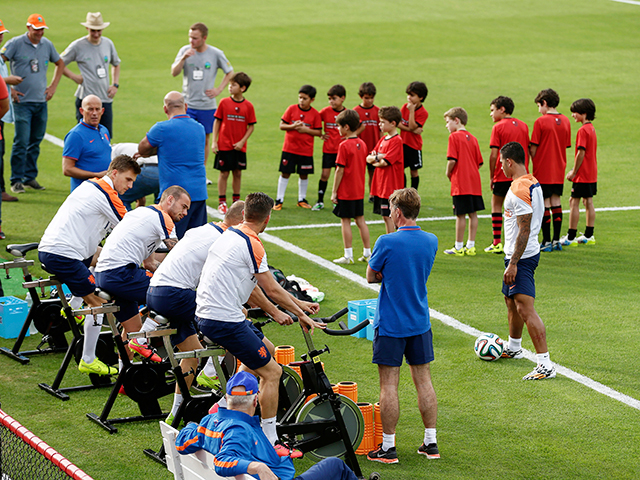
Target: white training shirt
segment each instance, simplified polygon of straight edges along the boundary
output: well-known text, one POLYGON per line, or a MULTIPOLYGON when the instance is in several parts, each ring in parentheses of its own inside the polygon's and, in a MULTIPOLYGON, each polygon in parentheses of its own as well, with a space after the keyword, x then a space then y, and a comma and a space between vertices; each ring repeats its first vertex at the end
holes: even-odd
POLYGON ((541 186, 532 174, 528 174, 518 178, 513 181, 504 201, 504 230, 505 240, 504 251, 506 259, 510 259, 513 254, 519 230, 517 223, 517 217, 528 214, 532 214, 529 237, 527 245, 521 258, 524 259, 534 256, 539 253, 540 249, 538 241, 538 236, 541 226, 544 210, 544 201, 541 186))
POLYGON ((184 236, 169 253, 155 272, 150 282, 150 286, 169 286, 178 288, 195 290, 197 288, 201 273, 207 257, 208 251, 212 244, 220 238, 226 229, 226 225, 222 222, 218 223, 211 222, 202 226, 187 230, 184 236))
POLYGON ((39 245, 38 250, 76 260, 84 260, 94 255, 101 241, 124 217, 126 210, 113 186, 113 182, 110 177, 105 176, 100 179, 94 178, 84 182, 71 193, 60 207, 45 231, 39 245))
POLYGON ((132 264, 139 266, 150 255, 159 247, 163 240, 170 238, 176 238, 173 221, 167 213, 163 211, 156 205, 141 207, 127 213, 123 221, 118 224, 106 241, 98 260, 95 272, 102 272, 132 264))
POLYGON ((196 298, 197 305, 196 316, 213 320, 238 323, 246 320, 241 308, 247 301, 257 283, 255 274, 267 272, 269 268, 263 244, 256 233, 244 225, 236 227, 230 227, 210 248, 201 275, 196 298))

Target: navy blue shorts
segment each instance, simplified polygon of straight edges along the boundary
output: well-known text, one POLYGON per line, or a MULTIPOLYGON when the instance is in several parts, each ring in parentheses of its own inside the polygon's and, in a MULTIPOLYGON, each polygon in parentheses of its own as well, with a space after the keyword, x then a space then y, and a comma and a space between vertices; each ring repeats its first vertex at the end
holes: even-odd
POLYGON ((144 269, 133 264, 101 272, 96 272, 96 285, 110 294, 115 297, 115 304, 120 307, 119 311, 114 313, 117 320, 121 323, 128 320, 133 317, 138 313, 139 305, 146 303, 146 296, 152 274, 144 269))
POLYGON ((94 293, 96 285, 94 277, 88 269, 91 263, 93 256, 82 261, 69 258, 46 252, 38 252, 38 256, 41 263, 45 265, 48 272, 57 277, 60 281, 68 286, 73 295, 77 297, 82 297, 94 293))
MULTIPOLYGON (((535 255, 535 256, 519 260, 517 266, 517 270, 515 282, 513 285, 506 285, 503 279, 502 293, 507 297, 511 297, 516 294, 523 294, 535 298, 535 285, 534 274, 540 258, 540 253, 535 255)), ((505 268, 508 266, 509 262, 505 257, 505 268)))
POLYGON ((377 334, 379 329, 376 328, 374 334, 372 363, 382 365, 397 367, 401 366, 403 355, 408 365, 418 365, 430 363, 434 360, 434 354, 432 340, 432 331, 431 329, 423 334, 407 337, 392 337, 377 334))
POLYGON ((150 286, 147 292, 147 305, 149 309, 169 319, 171 328, 177 329, 177 334, 171 336, 172 345, 178 345, 191 335, 196 335, 197 333, 195 322, 196 296, 196 292, 193 290, 167 286, 150 286))
POLYGON ((201 332, 212 341, 225 348, 250 369, 254 370, 263 367, 269 363, 271 355, 266 346, 263 342, 264 334, 257 329, 251 322, 247 320, 243 322, 226 322, 196 317, 197 322, 201 332))
POLYGON ((200 201, 193 201, 188 211, 187 215, 175 224, 176 234, 179 240, 182 238, 188 229, 201 226, 207 223, 208 219, 206 208, 207 209, 206 200, 202 200, 200 201))
POLYGON ((188 115, 199 123, 202 124, 205 129, 205 133, 209 134, 213 132, 214 116, 217 109, 207 110, 198 110, 187 108, 186 112, 188 115))

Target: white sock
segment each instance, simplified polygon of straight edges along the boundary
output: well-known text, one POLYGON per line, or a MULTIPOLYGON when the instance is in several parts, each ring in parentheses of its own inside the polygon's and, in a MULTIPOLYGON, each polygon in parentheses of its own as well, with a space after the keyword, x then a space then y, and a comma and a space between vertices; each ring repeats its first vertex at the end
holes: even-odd
POLYGON ((276 200, 283 201, 285 196, 285 194, 289 179, 284 177, 280 176, 278 182, 276 200))
POLYGON ((82 306, 83 300, 83 298, 81 297, 72 296, 69 301, 68 303, 72 310, 74 310, 78 309, 82 306))
POLYGON ((278 439, 276 429, 276 417, 270 417, 272 418, 262 419, 261 422, 261 426, 264 434, 273 446, 278 439))
POLYGON ((216 371, 215 366, 211 358, 209 358, 203 370, 204 374, 208 377, 213 378, 217 376, 217 372, 216 371))
MULTIPOLYGON (((85 318, 84 327, 84 337, 82 359, 85 363, 90 364, 96 359, 96 353, 95 353, 97 344, 101 330, 101 324, 95 325, 94 316, 88 314, 85 318)), ((97 316, 101 318, 101 315, 97 316)))
POLYGON ((551 369, 553 365, 550 359, 550 356, 548 352, 544 352, 546 353, 539 353, 536 355, 537 359, 537 363, 541 365, 545 368, 547 369, 551 369))
POLYGON ((363 248, 363 256, 366 257, 370 257, 371 255, 371 249, 369 248, 363 248))
POLYGON ((456 240, 455 245, 455 249, 457 250, 461 250, 463 248, 464 244, 463 242, 457 242, 456 240))
POLYGON ((175 393, 172 407, 171 412, 172 415, 177 415, 179 407, 183 401, 183 395, 181 394, 175 393))
POLYGON ((475 241, 472 241, 468 240, 466 244, 466 248, 470 249, 475 247, 475 241))
POLYGON ((298 185, 298 201, 303 201, 306 197, 308 186, 308 182, 309 182, 308 178, 303 180, 304 179, 299 178, 298 185))
POLYGON ((347 258, 353 258, 353 248, 345 248, 344 251, 344 256, 347 258))
MULTIPOLYGON (((148 317, 143 324, 141 329, 139 330, 142 332, 149 332, 154 331, 158 328, 159 324, 152 319, 148 317)), ((146 345, 148 342, 147 338, 141 337, 142 338, 137 338, 136 341, 141 345, 146 345)))
POLYGON ((517 351, 521 349, 522 338, 512 338, 510 335, 507 347, 508 347, 509 350, 513 351, 517 351))
POLYGON ((118 368, 119 372, 121 372, 123 368, 123 362, 120 358, 118 361, 118 368))
POLYGON ((387 434, 383 433, 383 438, 382 449, 387 452, 390 448, 395 447, 395 434, 387 434))
POLYGON ((424 440, 423 440, 425 445, 428 445, 433 443, 437 443, 436 434, 436 428, 425 428, 424 440))

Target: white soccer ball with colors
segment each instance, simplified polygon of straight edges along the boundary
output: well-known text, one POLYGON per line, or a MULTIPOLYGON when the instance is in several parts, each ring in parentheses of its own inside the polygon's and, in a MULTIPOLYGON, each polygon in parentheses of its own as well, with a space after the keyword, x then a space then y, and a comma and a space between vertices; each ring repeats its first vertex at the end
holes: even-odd
POLYGON ((487 361, 494 361, 502 357, 501 356, 504 348, 502 339, 498 335, 491 333, 484 333, 477 338, 475 342, 474 349, 477 356, 481 359, 487 361))

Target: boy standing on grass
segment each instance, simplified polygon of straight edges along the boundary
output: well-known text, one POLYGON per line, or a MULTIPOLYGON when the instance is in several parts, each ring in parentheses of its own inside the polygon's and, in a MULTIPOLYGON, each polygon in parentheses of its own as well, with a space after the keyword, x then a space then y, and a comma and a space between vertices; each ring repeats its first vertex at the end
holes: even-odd
POLYGON ((456 218, 456 238, 454 247, 443 252, 448 255, 461 256, 467 255, 476 256, 475 240, 478 224, 477 211, 484 210, 479 169, 482 165, 483 161, 477 139, 466 130, 466 126, 468 118, 467 112, 461 107, 454 107, 443 114, 450 134, 447 153, 447 162, 446 174, 451 182, 451 194, 453 198, 453 211, 456 218), (469 232, 466 247, 463 243, 465 228, 465 215, 469 216, 469 232))
POLYGON ((597 138, 592 122, 595 118, 596 107, 591 99, 584 98, 576 101, 570 107, 573 119, 582 124, 576 135, 576 153, 574 166, 565 178, 573 183, 570 202, 570 223, 568 234, 560 240, 561 244, 567 246, 576 246, 580 244, 595 244, 594 232, 595 214, 593 199, 597 192, 597 162, 596 158, 597 144, 597 138), (576 238, 579 215, 579 209, 580 199, 582 199, 586 209, 586 229, 584 234, 576 238))
POLYGON ((402 122, 399 126, 403 143, 404 155, 404 168, 410 168, 411 182, 411 187, 417 190, 419 183, 419 174, 418 170, 422 168, 423 164, 422 159, 422 148, 423 144, 422 137, 423 127, 428 117, 428 113, 422 104, 428 95, 428 90, 426 84, 422 82, 416 81, 409 84, 406 89, 407 99, 407 103, 401 108, 402 122))
POLYGON ((275 203, 273 209, 277 211, 281 210, 290 175, 295 172, 299 174, 298 195, 298 207, 312 209, 306 199, 308 184, 308 175, 314 173, 313 156, 314 137, 322 135, 322 126, 320 114, 310 105, 315 99, 317 89, 310 85, 304 85, 299 89, 298 103, 288 107, 281 119, 280 129, 285 131, 285 137, 279 170, 282 174, 279 178, 275 203))
POLYGON ((502 147, 500 152, 503 171, 507 177, 513 180, 504 202, 505 226, 505 270, 503 275, 502 290, 508 311, 509 338, 501 357, 517 359, 525 357, 521 347, 523 327, 526 325, 537 355, 537 365, 532 372, 524 376, 522 380, 538 380, 556 377, 555 367, 550 359, 546 338, 546 329, 534 306, 535 296, 535 287, 534 274, 540 258, 540 246, 538 242, 538 235, 543 217, 544 201, 541 187, 536 178, 526 172, 524 148, 517 142, 511 142, 502 147))
POLYGON ((363 245, 363 254, 357 261, 367 262, 371 254, 369 231, 364 218, 364 186, 366 159, 368 150, 364 141, 357 137, 356 132, 360 125, 360 116, 355 110, 345 110, 336 117, 340 135, 346 139, 339 145, 336 162, 336 170, 331 198, 332 202, 336 205, 332 213, 341 218, 342 235, 344 246, 344 256, 332 261, 338 264, 353 264, 352 232, 350 222, 353 217, 359 230, 363 245))
POLYGON ((229 172, 233 172, 233 179, 232 184, 233 192, 232 203, 240 199, 241 180, 242 170, 246 170, 246 153, 247 147, 246 142, 253 132, 255 123, 257 122, 253 105, 243 95, 251 84, 251 79, 245 72, 237 72, 229 82, 229 89, 230 97, 223 99, 219 104, 215 114, 215 119, 213 127, 213 137, 212 150, 215 154, 214 168, 220 171, 218 183, 219 199, 218 212, 223 215, 227 213, 226 191, 229 172))
MULTIPOLYGON (((361 123, 356 133, 366 144, 368 153, 374 150, 376 145, 380 138, 379 119, 378 113, 380 108, 374 105, 375 96, 377 92, 374 84, 370 82, 364 82, 359 89, 359 95, 362 102, 353 109, 359 114, 361 123)), ((367 163, 369 196, 369 202, 373 204, 373 197, 371 194, 371 185, 375 167, 367 163)))
POLYGON ((374 197, 373 213, 381 215, 385 223, 386 233, 394 232, 395 227, 390 217, 389 197, 395 190, 403 188, 404 180, 404 169, 402 141, 397 131, 398 126, 402 120, 400 110, 393 105, 379 109, 379 127, 383 135, 378 142, 375 148, 367 157, 366 162, 376 167, 372 181, 371 192, 374 197))
POLYGON ((559 95, 552 89, 541 90, 535 99, 539 112, 543 115, 535 121, 530 144, 530 156, 533 163, 533 174, 541 184, 545 203, 545 208, 542 226, 543 239, 541 248, 542 252, 561 251, 560 237, 562 222, 562 210, 560 197, 562 196, 566 165, 566 149, 571 148, 571 130, 570 123, 567 117, 559 113, 556 108, 560 100, 559 95), (551 236, 551 225, 553 217, 553 242, 551 236))
POLYGON ((490 103, 490 114, 495 124, 492 129, 490 141, 490 187, 492 191, 491 210, 493 241, 491 245, 483 250, 486 252, 499 254, 503 253, 503 246, 501 238, 503 218, 502 213, 502 208, 506 194, 511 184, 511 180, 504 175, 499 160, 499 152, 501 147, 507 143, 515 141, 521 144, 525 151, 525 167, 528 168, 529 135, 527 124, 511 116, 515 107, 512 99, 505 96, 499 96, 490 103))
POLYGON ((318 201, 311 210, 318 211, 324 209, 324 196, 328 183, 332 168, 335 167, 338 147, 342 141, 336 120, 337 116, 346 109, 343 105, 346 97, 346 90, 344 86, 338 84, 331 87, 327 93, 328 97, 329 105, 321 110, 320 113, 324 126, 323 144, 322 171, 318 189, 318 201))

